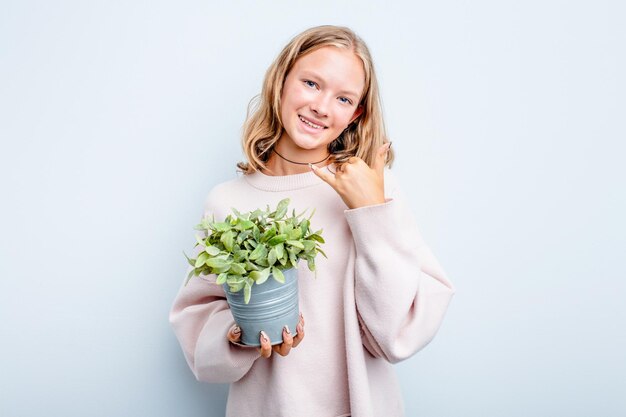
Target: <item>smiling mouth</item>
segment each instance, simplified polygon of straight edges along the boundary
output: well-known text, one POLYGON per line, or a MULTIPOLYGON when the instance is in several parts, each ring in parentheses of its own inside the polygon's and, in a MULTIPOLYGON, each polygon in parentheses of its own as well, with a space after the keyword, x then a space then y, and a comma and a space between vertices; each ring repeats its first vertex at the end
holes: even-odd
POLYGON ((326 126, 314 124, 315 123, 310 122, 302 117, 303 116, 298 115, 299 119, 306 125, 314 129, 319 129, 319 130, 328 128, 326 126))

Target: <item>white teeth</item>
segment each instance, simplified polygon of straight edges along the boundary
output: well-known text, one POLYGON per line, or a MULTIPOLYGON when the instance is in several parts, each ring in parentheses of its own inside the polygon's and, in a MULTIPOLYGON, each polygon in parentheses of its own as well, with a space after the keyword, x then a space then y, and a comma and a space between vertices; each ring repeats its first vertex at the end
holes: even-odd
POLYGON ((324 126, 320 126, 313 124, 310 122, 306 120, 301 117, 299 117, 300 119, 301 120, 308 125, 316 129, 319 129, 323 127, 324 126))

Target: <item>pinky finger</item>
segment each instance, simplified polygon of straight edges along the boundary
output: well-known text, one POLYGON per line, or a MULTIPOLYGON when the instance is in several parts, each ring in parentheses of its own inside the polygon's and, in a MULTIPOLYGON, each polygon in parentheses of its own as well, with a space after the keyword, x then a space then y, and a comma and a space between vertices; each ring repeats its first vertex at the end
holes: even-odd
POLYGON ((297 335, 293 338, 293 342, 292 347, 297 347, 304 337, 304 327, 300 322, 297 326, 297 335))

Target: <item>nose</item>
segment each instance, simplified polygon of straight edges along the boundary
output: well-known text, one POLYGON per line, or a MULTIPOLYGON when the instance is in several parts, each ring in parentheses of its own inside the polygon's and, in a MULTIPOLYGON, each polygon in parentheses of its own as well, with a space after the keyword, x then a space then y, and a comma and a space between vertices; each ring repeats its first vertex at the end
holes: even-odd
POLYGON ((330 97, 325 94, 318 94, 316 98, 311 103, 310 108, 316 115, 321 116, 326 116, 328 112, 329 102, 330 97))

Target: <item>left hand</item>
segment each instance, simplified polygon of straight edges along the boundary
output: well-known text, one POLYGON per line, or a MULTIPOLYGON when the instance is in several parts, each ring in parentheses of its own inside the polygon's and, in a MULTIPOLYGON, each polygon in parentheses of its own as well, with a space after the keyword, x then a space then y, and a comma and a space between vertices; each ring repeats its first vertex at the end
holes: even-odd
POLYGON ((384 169, 386 157, 390 144, 391 143, 387 143, 378 148, 377 153, 371 168, 360 158, 356 157, 352 157, 345 163, 337 167, 337 171, 334 175, 313 165, 310 166, 317 176, 321 178, 333 188, 341 197, 349 209, 353 209, 370 205, 382 204, 386 202, 384 195, 384 169))
MULTIPOLYGON (((288 329, 287 325, 283 330, 283 342, 279 344, 271 345, 271 341, 260 335, 259 339, 261 346, 256 348, 263 358, 269 358, 273 352, 276 352, 282 356, 287 356, 290 352, 291 349, 297 347, 304 338, 304 319, 302 313, 300 313, 299 321, 296 327, 296 335, 294 336, 286 330, 288 329)), ((245 348, 249 346, 241 344, 241 330, 237 324, 234 324, 229 330, 227 334, 227 339, 234 344, 245 348)))

